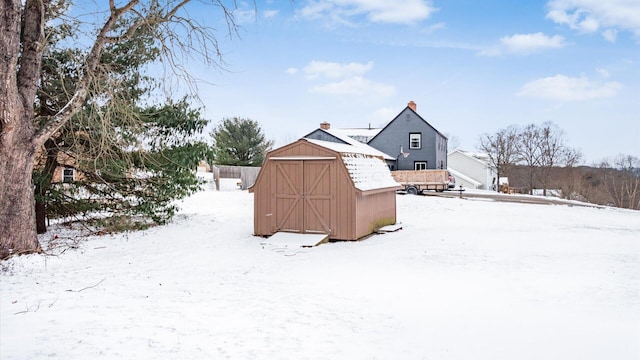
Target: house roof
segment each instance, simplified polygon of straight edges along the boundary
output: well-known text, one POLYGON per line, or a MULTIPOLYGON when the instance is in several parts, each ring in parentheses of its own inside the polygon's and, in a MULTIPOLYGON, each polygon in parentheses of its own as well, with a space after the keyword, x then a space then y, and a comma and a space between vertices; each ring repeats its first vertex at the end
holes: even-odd
POLYGON ((363 191, 388 188, 396 188, 400 185, 394 181, 389 169, 381 156, 379 151, 365 144, 353 145, 306 138, 301 140, 303 140, 339 153, 342 161, 345 166, 356 189, 363 191))
POLYGON ((366 144, 382 130, 382 128, 341 128, 339 129, 332 130, 340 133, 353 139, 366 144))
POLYGON ((461 179, 466 181, 472 184, 477 187, 482 185, 482 183, 472 178, 467 176, 460 172, 450 167, 448 167, 448 171, 457 179, 461 179))
POLYGON ((389 125, 395 121, 406 111, 410 111, 414 113, 417 117, 430 127, 437 133, 441 136, 448 140, 448 137, 443 134, 439 131, 423 118, 414 110, 409 106, 406 106, 395 118, 388 123, 374 136, 370 139, 369 138, 369 142, 372 140, 385 130, 389 125))
MULTIPOLYGON (((319 128, 315 131, 321 131, 326 133, 336 138, 344 143, 344 144, 312 139, 305 138, 305 140, 312 141, 321 141, 324 143, 342 145, 342 147, 338 146, 340 150, 334 149, 335 151, 342 152, 342 149, 351 149, 345 152, 352 152, 365 154, 373 156, 381 157, 386 160, 394 160, 395 158, 368 145, 350 137, 344 133, 340 130, 336 130, 332 129, 327 130, 319 128), (351 148, 346 148, 345 146, 349 147, 351 148)), ((323 146, 329 148, 329 146, 323 146)))
POLYGON ((489 157, 487 154, 483 153, 472 152, 456 149, 448 154, 448 156, 449 156, 455 153, 458 153, 469 158, 478 162, 485 166, 489 166, 489 157))

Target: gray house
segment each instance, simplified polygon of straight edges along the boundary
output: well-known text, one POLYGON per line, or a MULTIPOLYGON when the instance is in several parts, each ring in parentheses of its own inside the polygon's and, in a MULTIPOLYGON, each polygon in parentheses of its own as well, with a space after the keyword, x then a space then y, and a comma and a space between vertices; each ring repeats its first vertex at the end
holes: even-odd
POLYGON ((319 128, 303 137, 307 138, 342 143, 352 143, 357 140, 370 146, 385 154, 384 158, 391 170, 410 170, 447 169, 447 143, 448 139, 425 120, 416 111, 416 105, 415 101, 410 101, 405 109, 383 128, 347 129, 331 129, 329 123, 321 123, 319 128))
POLYGON ((405 109, 375 135, 367 144, 395 158, 395 163, 390 170, 414 170, 437 169, 447 169, 447 145, 448 139, 419 115, 416 111, 416 105, 414 101, 410 101, 405 109))

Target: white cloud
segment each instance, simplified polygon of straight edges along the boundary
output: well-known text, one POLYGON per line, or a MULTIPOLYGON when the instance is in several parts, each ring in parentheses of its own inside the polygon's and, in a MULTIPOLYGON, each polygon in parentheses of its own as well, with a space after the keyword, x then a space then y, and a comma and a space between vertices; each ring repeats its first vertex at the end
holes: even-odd
POLYGON ((263 17, 266 18, 272 18, 276 16, 279 12, 279 10, 265 10, 263 13, 263 17))
POLYGON ((446 28, 446 24, 443 22, 438 22, 440 23, 432 24, 424 28, 421 32, 423 33, 430 34, 438 30, 440 30, 446 28))
POLYGON ((312 61, 303 70, 306 77, 310 79, 321 77, 330 78, 332 79, 356 76, 360 76, 371 70, 373 67, 373 62, 369 62, 365 64, 353 62, 345 64, 342 64, 334 62, 312 61))
POLYGON ((343 80, 313 87, 309 90, 312 92, 336 95, 348 95, 388 97, 392 96, 396 93, 396 89, 392 86, 374 82, 360 76, 355 76, 343 80))
POLYGON ((511 53, 527 54, 547 49, 553 49, 565 47, 564 37, 557 35, 550 37, 540 32, 537 33, 529 34, 517 34, 510 36, 502 37, 500 41, 507 51, 511 53))
POLYGON ((325 2, 311 1, 305 6, 300 10, 299 9, 297 14, 305 18, 314 19, 321 18, 323 13, 329 12, 333 9, 333 5, 329 2, 325 2))
POLYGON ((503 54, 503 49, 498 46, 491 46, 493 47, 488 47, 480 50, 478 53, 483 56, 499 56, 503 54))
MULTIPOLYGON (((323 81, 325 83, 313 86, 309 89, 311 92, 335 95, 354 95, 363 96, 386 97, 394 95, 397 90, 392 86, 375 82, 364 77, 373 67, 373 62, 361 63, 353 62, 347 63, 343 63, 319 61, 312 61, 301 70, 307 80, 323 81)), ((290 68, 285 71, 290 74, 295 74, 299 70, 295 68, 290 68)))
POLYGON ((256 12, 257 11, 253 10, 236 9, 233 13, 233 15, 238 23, 241 24, 253 23, 256 19, 256 12))
POLYGON ((299 69, 292 67, 291 67, 287 69, 286 68, 285 73, 286 73, 290 75, 294 75, 298 73, 299 71, 299 69))
POLYGON ((599 67, 596 71, 601 77, 605 78, 605 79, 610 77, 610 74, 608 70, 600 68, 599 67))
POLYGON ((512 54, 525 55, 543 51, 549 49, 555 49, 564 47, 566 45, 564 37, 558 35, 552 36, 548 36, 540 32, 536 33, 528 34, 516 34, 509 36, 501 37, 499 45, 481 50, 481 55, 492 56, 497 56, 505 53, 512 54))
POLYGON ((557 76, 548 77, 532 81, 524 85, 517 95, 520 96, 562 101, 579 101, 604 98, 610 98, 616 95, 618 91, 623 87, 619 82, 598 82, 592 81, 583 76, 576 78, 568 77, 564 75, 555 75, 557 76))
POLYGON ((266 19, 270 19, 276 16, 279 12, 279 10, 266 10, 258 13, 258 9, 250 7, 247 4, 243 3, 235 10, 234 10, 233 14, 237 22, 240 24, 254 23, 256 21, 256 17, 259 16, 266 19))
POLYGON ((615 40, 616 33, 610 30, 626 30, 631 32, 640 38, 640 1, 633 0, 552 0, 547 3, 548 11, 546 17, 559 24, 564 24, 575 30, 586 33, 593 33, 602 29, 604 38, 610 41, 615 40))
POLYGON ((617 37, 617 30, 615 29, 608 29, 604 31, 603 30, 602 34, 605 39, 610 42, 613 43, 616 41, 617 37))
POLYGON ((398 0, 394 1, 382 0, 314 0, 309 2, 297 13, 302 17, 315 20, 327 20, 333 23, 344 24, 352 24, 352 19, 359 16, 364 16, 368 21, 378 23, 411 24, 427 19, 436 9, 432 5, 430 0, 398 0))

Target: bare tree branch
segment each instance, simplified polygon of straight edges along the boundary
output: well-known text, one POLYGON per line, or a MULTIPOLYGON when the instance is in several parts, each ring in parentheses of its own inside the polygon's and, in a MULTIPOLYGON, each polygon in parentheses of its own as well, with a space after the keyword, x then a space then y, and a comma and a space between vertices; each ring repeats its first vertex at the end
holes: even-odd
POLYGON ((517 145, 518 138, 517 136, 518 130, 514 127, 508 127, 508 128, 500 130, 493 135, 485 134, 480 138, 480 142, 478 149, 486 153, 489 157, 489 161, 490 165, 496 172, 497 177, 495 186, 496 186, 495 190, 500 192, 500 177, 505 175, 509 168, 516 163, 518 158, 517 145))

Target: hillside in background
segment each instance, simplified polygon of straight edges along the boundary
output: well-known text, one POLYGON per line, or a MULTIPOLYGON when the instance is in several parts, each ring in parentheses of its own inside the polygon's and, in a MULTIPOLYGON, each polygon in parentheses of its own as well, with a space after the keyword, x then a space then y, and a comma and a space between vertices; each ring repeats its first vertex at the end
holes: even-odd
MULTIPOLYGON (((547 189, 560 190, 562 197, 574 200, 579 200, 601 205, 607 205, 640 210, 640 168, 633 172, 627 172, 615 169, 584 166, 577 167, 555 167, 550 170, 547 189)), ((529 193, 531 187, 529 178, 530 170, 524 166, 514 166, 508 170, 506 175, 509 179, 509 184, 512 191, 520 193, 529 193)), ((534 189, 543 189, 543 185, 537 176, 533 181, 534 189)))

